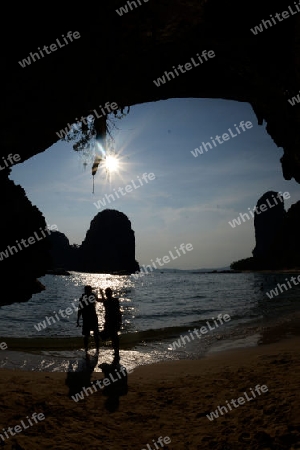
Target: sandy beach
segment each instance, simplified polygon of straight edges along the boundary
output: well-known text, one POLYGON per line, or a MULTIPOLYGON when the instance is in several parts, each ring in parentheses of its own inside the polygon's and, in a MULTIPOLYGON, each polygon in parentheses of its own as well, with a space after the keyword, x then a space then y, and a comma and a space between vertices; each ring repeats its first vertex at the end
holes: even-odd
POLYGON ((231 449, 300 449, 300 398, 299 391, 300 365, 299 336, 272 344, 211 354, 201 360, 187 361, 174 361, 139 367, 128 375, 128 389, 124 388, 124 378, 120 379, 121 387, 114 383, 104 389, 95 388, 80 400, 74 401, 71 396, 82 390, 83 386, 89 386, 104 378, 103 372, 56 373, 19 371, 2 369, 0 386, 1 396, 1 423, 3 448, 24 450, 45 449, 68 449, 115 450, 120 449, 155 450, 165 448, 170 450, 231 449), (209 413, 226 404, 228 412, 213 420, 206 418, 209 413), (257 385, 266 385, 269 391, 253 397, 252 393, 257 385), (249 399, 240 405, 236 402, 230 411, 228 407, 232 399, 245 398, 245 391, 249 399), (33 413, 40 414, 44 414, 44 420, 32 419, 33 413), (162 444, 157 443, 160 436, 162 444), (15 435, 10 434, 9 427, 15 435), (18 424, 17 432, 13 431, 18 424))

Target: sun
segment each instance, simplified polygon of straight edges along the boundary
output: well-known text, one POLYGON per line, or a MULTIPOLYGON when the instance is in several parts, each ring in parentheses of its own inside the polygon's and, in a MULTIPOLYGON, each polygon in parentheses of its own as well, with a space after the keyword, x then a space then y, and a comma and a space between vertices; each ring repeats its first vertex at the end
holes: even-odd
POLYGON ((105 169, 110 173, 113 172, 117 172, 119 168, 119 162, 117 157, 113 155, 107 155, 104 162, 105 169))

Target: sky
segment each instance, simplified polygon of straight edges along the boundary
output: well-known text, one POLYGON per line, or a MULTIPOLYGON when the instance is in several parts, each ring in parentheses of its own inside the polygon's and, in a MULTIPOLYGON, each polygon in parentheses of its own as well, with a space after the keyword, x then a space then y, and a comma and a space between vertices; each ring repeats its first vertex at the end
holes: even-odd
POLYGON ((259 126, 251 106, 247 103, 217 99, 172 99, 133 106, 127 116, 115 121, 117 128, 113 131, 114 147, 119 159, 119 172, 111 172, 110 181, 102 167, 94 177, 96 192, 92 193, 91 161, 85 168, 83 156, 74 151, 71 143, 57 141, 52 147, 21 164, 14 164, 9 178, 24 188, 30 201, 40 209, 49 225, 54 225, 69 238, 70 244, 81 244, 94 216, 106 207, 123 212, 130 220, 135 234, 136 258, 140 265, 151 264, 151 260, 172 254, 178 257, 165 264, 165 268, 190 269, 227 267, 234 261, 251 256, 255 245, 254 222, 252 218, 233 228, 228 222, 254 207, 261 196, 268 190, 288 192, 291 198, 285 201, 285 210, 300 199, 299 186, 294 180, 287 181, 283 178, 280 161, 284 149, 277 147, 265 130, 266 124, 259 126), (228 132, 229 127, 237 135, 220 144, 215 140, 217 146, 195 157, 191 152, 201 145, 202 141, 212 143, 211 138, 228 132), (253 127, 237 133, 234 124, 239 125, 241 121, 253 123, 253 127), (174 251, 182 244, 192 244, 192 250, 179 254, 174 251), (106 206, 96 207, 94 203, 104 199, 106 194, 113 194, 106 206), (118 190, 128 185, 140 186, 122 196, 118 190), (153 174, 155 178, 147 182, 141 178, 144 173, 153 174))

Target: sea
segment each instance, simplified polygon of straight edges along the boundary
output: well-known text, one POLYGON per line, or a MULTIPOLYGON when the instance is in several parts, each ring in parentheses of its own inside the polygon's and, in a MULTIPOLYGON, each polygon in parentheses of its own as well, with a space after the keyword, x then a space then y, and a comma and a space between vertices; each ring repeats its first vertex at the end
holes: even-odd
MULTIPOLYGON (((125 276, 71 272, 69 276, 47 275, 38 279, 46 288, 26 302, 18 302, 0 307, 0 343, 6 342, 7 350, 0 350, 0 368, 54 372, 83 371, 86 363, 81 327, 76 326, 77 314, 76 310, 84 285, 90 285, 100 297, 100 289, 111 287, 114 295, 120 299, 123 321, 120 333, 120 363, 130 371, 141 365, 171 360, 204 358, 207 354, 236 348, 262 345, 295 335, 299 331, 300 286, 288 285, 294 273, 203 273, 196 271, 154 271, 136 279, 131 275, 125 276), (284 283, 289 287, 271 298, 266 294, 280 283, 284 283), (205 325, 207 332, 198 332, 205 325), (198 334, 192 333, 197 328, 198 334), (225 314, 228 321, 223 320, 225 314)), ((96 356, 93 338, 91 335, 89 355, 94 362, 93 369, 98 372, 102 363, 112 363, 113 351, 109 341, 101 343, 100 352, 96 356)), ((104 312, 102 303, 97 303, 99 330, 103 328, 104 312)))

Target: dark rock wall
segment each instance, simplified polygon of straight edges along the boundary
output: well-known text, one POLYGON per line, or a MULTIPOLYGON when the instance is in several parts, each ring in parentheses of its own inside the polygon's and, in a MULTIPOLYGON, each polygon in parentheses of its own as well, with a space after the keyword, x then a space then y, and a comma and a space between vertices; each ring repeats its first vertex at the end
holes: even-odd
POLYGON ((42 214, 28 199, 23 188, 14 184, 14 182, 4 177, 0 177, 0 187, 3 194, 1 202, 2 204, 2 211, 0 225, 0 254, 2 258, 0 262, 0 269, 2 285, 0 292, 0 304, 8 304, 14 301, 24 301, 30 299, 32 294, 40 291, 42 287, 36 278, 43 276, 50 263, 48 233, 45 229, 47 226, 44 218, 42 214))

